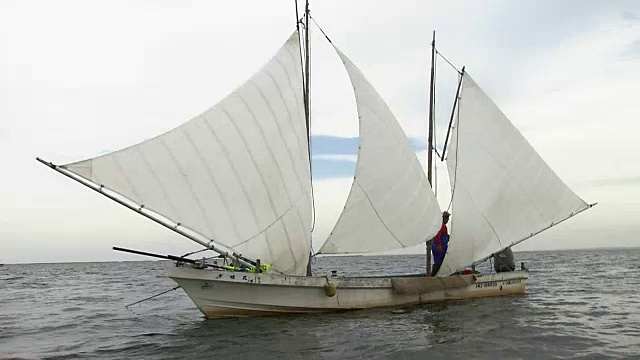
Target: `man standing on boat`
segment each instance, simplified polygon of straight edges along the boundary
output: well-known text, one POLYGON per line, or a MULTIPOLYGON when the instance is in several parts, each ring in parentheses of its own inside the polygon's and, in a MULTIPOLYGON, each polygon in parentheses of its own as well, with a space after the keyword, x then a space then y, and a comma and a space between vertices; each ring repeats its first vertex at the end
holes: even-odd
POLYGON ((431 248, 433 256, 434 262, 434 267, 433 265, 431 276, 435 276, 439 270, 441 266, 445 256, 448 247, 449 237, 448 230, 446 225, 449 221, 450 213, 445 210, 442 214, 442 219, 443 219, 441 228, 434 238, 433 237, 431 248))

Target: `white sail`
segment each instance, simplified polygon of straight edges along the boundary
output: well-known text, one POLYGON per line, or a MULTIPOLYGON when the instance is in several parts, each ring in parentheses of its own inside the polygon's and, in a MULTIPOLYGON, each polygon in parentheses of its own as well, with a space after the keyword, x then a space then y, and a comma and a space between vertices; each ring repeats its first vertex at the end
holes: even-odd
POLYGON ((302 74, 298 36, 296 31, 271 60, 249 80, 217 104, 179 127, 157 137, 125 149, 87 160, 63 166, 70 171, 98 184, 102 185, 145 207, 208 238, 228 246, 248 257, 261 259, 263 263, 272 263, 275 269, 286 274, 305 274, 310 248, 311 211, 309 162, 302 90, 302 74))
POLYGON ((451 240, 439 275, 446 275, 461 269, 541 230, 562 219, 588 207, 553 171, 492 101, 466 73, 463 80, 457 123, 452 132, 452 144, 446 159, 453 193, 451 222, 450 226, 451 240))
POLYGON ((342 60, 351 80, 355 95, 359 117, 360 145, 354 180, 343 211, 328 239, 321 249, 320 253, 356 253, 375 252, 411 246, 427 240, 435 235, 441 224, 440 210, 421 165, 406 136, 393 114, 377 92, 355 65, 342 53, 336 48, 338 54, 342 60))

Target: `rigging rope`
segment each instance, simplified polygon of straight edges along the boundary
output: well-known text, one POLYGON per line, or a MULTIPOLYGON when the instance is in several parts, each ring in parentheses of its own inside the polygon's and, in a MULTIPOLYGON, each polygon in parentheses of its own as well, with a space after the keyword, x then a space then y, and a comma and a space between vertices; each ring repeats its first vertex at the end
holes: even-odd
MULTIPOLYGON (((447 211, 450 212, 455 192, 457 181, 458 154, 459 154, 458 147, 457 149, 459 138, 459 129, 456 129, 456 146, 455 161, 456 159, 454 170, 454 179, 452 183, 451 196, 450 202, 447 208, 447 211)), ((456 118, 456 122, 455 127, 459 127, 460 101, 458 101, 457 104, 456 118)), ((459 81, 462 81, 461 76, 462 78, 462 74, 460 71, 459 77, 459 81)), ((458 100, 462 97, 458 94, 458 100)))
MULTIPOLYGON (((315 228, 316 218, 315 199, 314 194, 313 179, 312 166, 310 166, 310 173, 312 180, 311 192, 312 200, 313 218, 312 227, 311 231, 313 232, 315 228)), ((314 18, 309 13, 309 17, 327 40, 327 41, 333 45, 330 39, 314 18)), ((315 257, 317 254, 313 248, 313 241, 311 241, 311 251, 312 257, 315 263, 315 257)), ((311 149, 311 136, 309 139, 310 145, 311 149)), ((311 162, 311 155, 310 157, 310 164, 311 162)), ((310 112, 308 116, 311 116, 310 112)), ((311 120, 309 123, 311 124, 311 120)))
MULTIPOLYGON (((433 127, 433 142, 429 151, 433 151, 437 154, 436 146, 433 144, 437 144, 435 127, 436 121, 436 114, 435 110, 436 98, 436 93, 435 88, 436 90, 437 68, 437 58, 436 58, 433 65, 434 71, 433 82, 432 86, 433 96, 433 109, 429 110, 433 112, 433 124, 429 125, 433 127)), ((433 169, 434 179, 433 183, 434 189, 434 194, 437 198, 438 183, 437 178, 437 162, 433 162, 433 169)))
POLYGON ((205 251, 210 250, 212 249, 206 248, 196 251, 190 252, 183 255, 180 257, 186 258, 187 256, 202 252, 205 251))
MULTIPOLYGON (((315 228, 316 218, 315 197, 313 183, 313 177, 311 149, 312 148, 311 133, 311 113, 308 105, 310 104, 310 99, 306 99, 308 95, 306 91, 307 86, 305 74, 304 54, 307 49, 303 47, 303 43, 301 40, 300 25, 301 23, 307 32, 308 30, 308 24, 304 24, 303 17, 299 16, 297 0, 294 0, 296 11, 296 28, 298 32, 298 38, 300 49, 300 58, 302 77, 303 96, 305 103, 306 111, 308 115, 308 120, 309 124, 308 135, 309 157, 310 167, 309 167, 311 182, 312 219, 311 232, 313 232, 315 228)), ((311 240, 311 253, 313 253, 313 243, 311 240)))
POLYGON ((310 15, 310 17, 313 21, 314 23, 325 37, 327 41, 333 45, 332 41, 330 39, 324 31, 319 25, 314 18, 310 15))
POLYGON ((440 56, 442 58, 455 70, 460 74, 462 74, 461 70, 460 70, 456 67, 443 55, 436 49, 436 54, 440 56))
POLYGON ((133 305, 135 305, 145 301, 162 295, 175 290, 181 287, 182 286, 177 286, 173 288, 162 292, 149 297, 135 302, 125 306, 125 308, 127 308, 133 305))

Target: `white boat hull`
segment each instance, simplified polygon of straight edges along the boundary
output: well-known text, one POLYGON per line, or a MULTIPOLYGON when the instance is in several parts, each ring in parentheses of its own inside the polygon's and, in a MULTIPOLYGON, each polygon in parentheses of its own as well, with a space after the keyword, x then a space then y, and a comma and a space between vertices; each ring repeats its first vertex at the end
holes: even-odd
POLYGON ((306 277, 196 269, 184 267, 176 267, 170 271, 169 275, 188 295, 207 318, 240 317, 301 313, 317 313, 370 308, 399 306, 454 299, 497 296, 524 293, 528 272, 522 271, 482 275, 467 275, 431 278, 419 276, 377 277, 306 277), (327 284, 335 284, 335 295, 331 296, 331 291, 327 288, 327 284))

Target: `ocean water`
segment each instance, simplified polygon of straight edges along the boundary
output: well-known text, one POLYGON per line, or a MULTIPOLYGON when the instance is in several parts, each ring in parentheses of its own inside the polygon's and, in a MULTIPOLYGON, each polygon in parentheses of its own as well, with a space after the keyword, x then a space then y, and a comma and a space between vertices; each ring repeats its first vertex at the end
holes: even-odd
MULTIPOLYGON (((530 270, 527 295, 442 302, 399 309, 367 310, 330 314, 240 319, 205 320, 181 288, 127 309, 125 305, 177 286, 164 274, 173 263, 164 261, 6 265, 0 268, 0 358, 51 359, 95 358, 108 359, 334 359, 357 358, 428 359, 473 358, 640 358, 640 249, 613 250, 599 250, 516 253, 517 262, 523 261, 530 270)), ((420 271, 424 263, 423 256, 395 256, 391 257, 347 257, 319 258, 314 265, 316 272, 324 274, 335 268, 342 274, 414 273, 420 271)))

